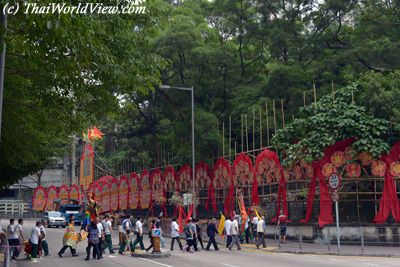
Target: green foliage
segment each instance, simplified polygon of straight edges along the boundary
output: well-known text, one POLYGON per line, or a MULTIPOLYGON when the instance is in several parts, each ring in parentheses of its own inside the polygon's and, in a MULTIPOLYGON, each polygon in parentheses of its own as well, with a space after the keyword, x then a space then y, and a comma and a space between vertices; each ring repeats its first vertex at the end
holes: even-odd
POLYGON ((295 119, 292 123, 288 124, 286 128, 278 130, 272 141, 279 149, 284 151, 287 156, 285 163, 289 165, 301 159, 304 159, 309 162, 315 159, 320 159, 323 155, 324 149, 330 145, 345 139, 354 137, 356 140, 353 145, 354 149, 359 152, 370 152, 374 157, 378 157, 380 154, 389 150, 389 145, 384 139, 388 129, 388 121, 384 119, 379 119, 367 114, 365 107, 359 106, 352 103, 352 94, 357 92, 357 87, 353 85, 339 89, 334 95, 327 95, 323 97, 316 103, 300 109, 300 117, 295 119))

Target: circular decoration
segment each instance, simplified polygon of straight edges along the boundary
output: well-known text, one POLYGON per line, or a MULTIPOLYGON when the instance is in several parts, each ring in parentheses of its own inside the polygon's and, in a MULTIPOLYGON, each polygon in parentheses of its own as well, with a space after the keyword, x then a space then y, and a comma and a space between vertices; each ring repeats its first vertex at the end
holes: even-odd
POLYGON ((361 161, 363 166, 369 166, 371 164, 373 157, 372 159, 372 155, 367 152, 363 152, 358 155, 357 159, 361 161))
POLYGON ((303 176, 301 167, 299 165, 295 165, 293 169, 293 172, 296 180, 298 180, 302 179, 302 175, 303 176))
POLYGON ((383 177, 385 174, 386 169, 385 167, 385 163, 379 160, 376 160, 372 162, 372 168, 371 166, 372 174, 379 177, 383 177))
POLYGON ((345 153, 342 151, 337 151, 332 154, 330 159, 332 163, 333 163, 335 167, 339 167, 343 165, 344 164, 346 160, 345 157, 345 153))
POLYGON ((394 176, 399 177, 400 175, 400 162, 394 162, 392 163, 391 163, 389 168, 390 172, 391 175, 394 176))
POLYGON ((346 170, 347 176, 353 178, 360 177, 361 172, 361 168, 360 165, 353 163, 351 163, 346 165, 346 170))
POLYGON ((324 164, 322 169, 322 173, 324 176, 325 177, 329 177, 332 173, 336 172, 336 170, 335 166, 331 163, 328 163, 324 164))
POLYGON ((39 212, 44 210, 46 206, 46 192, 44 188, 39 186, 35 189, 32 201, 32 205, 34 210, 39 212))

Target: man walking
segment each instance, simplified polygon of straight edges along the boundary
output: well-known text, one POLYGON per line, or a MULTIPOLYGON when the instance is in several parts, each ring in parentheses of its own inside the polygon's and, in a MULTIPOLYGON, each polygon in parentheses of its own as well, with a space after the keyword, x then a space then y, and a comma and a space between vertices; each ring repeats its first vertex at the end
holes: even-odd
POLYGON ((171 245, 170 249, 171 251, 174 250, 174 243, 176 239, 181 251, 183 248, 183 247, 180 241, 179 228, 179 226, 177 222, 176 223, 176 218, 173 218, 171 224, 171 236, 172 240, 171 241, 171 245))
POLYGON ((215 224, 216 222, 215 218, 212 218, 211 223, 208 224, 207 229, 207 234, 209 238, 209 240, 207 246, 205 250, 207 251, 211 250, 210 249, 211 244, 213 244, 214 248, 216 251, 219 250, 218 246, 215 240, 215 234, 219 233, 218 232, 218 231, 215 224))
POLYGON ((145 250, 144 244, 143 241, 143 229, 142 218, 140 217, 138 217, 135 225, 135 229, 136 239, 132 245, 131 243, 131 252, 133 253, 135 252, 135 248, 137 244, 140 244, 140 248, 141 250, 145 250))
POLYGON ((76 251, 78 240, 78 236, 74 228, 74 215, 70 213, 69 220, 69 224, 63 237, 63 246, 59 252, 58 253, 59 257, 61 258, 66 249, 69 248, 73 257, 77 257, 76 251))
POLYGON ((194 223, 196 219, 192 219, 189 225, 190 229, 192 233, 193 239, 192 244, 194 248, 195 251, 198 251, 197 240, 197 231, 195 223, 194 223))
POLYGON ((196 242, 197 244, 197 240, 198 240, 202 249, 204 249, 204 247, 202 237, 202 231, 201 227, 199 223, 199 219, 195 219, 196 233, 196 238, 197 238, 196 242))
POLYGON ((257 223, 257 238, 256 245, 258 250, 261 243, 263 246, 263 248, 266 248, 265 239, 265 228, 266 228, 264 219, 266 218, 263 215, 260 220, 257 223))
MULTIPOLYGON (((99 257, 100 259, 103 258, 102 255, 103 250, 102 247, 105 237, 104 232, 104 227, 102 223, 100 221, 99 217, 96 218, 98 232, 99 238, 98 247, 99 257)), ((93 251, 93 259, 94 258, 97 256, 94 253, 96 251, 93 251)))
POLYGON ((41 241, 42 247, 44 252, 44 256, 50 256, 49 251, 48 244, 46 240, 46 233, 45 222, 46 221, 42 220, 42 223, 40 227, 40 233, 42 238, 41 241))
POLYGON ((240 243, 239 233, 240 233, 239 229, 239 225, 238 221, 239 217, 237 216, 235 216, 233 223, 232 221, 231 229, 232 241, 228 247, 230 251, 231 250, 232 250, 233 245, 236 244, 238 250, 241 250, 240 243))
POLYGON ((191 246, 193 246, 193 243, 194 237, 191 225, 192 220, 190 217, 187 221, 187 225, 185 227, 184 231, 186 239, 187 245, 186 251, 188 252, 192 252, 191 250, 191 246))
POLYGON ((41 221, 37 221, 35 226, 32 228, 31 235, 29 241, 32 247, 32 251, 31 255, 32 261, 36 261, 37 260, 39 245, 39 241, 41 236, 40 231, 40 227, 42 226, 42 222, 41 221))
POLYGON ((133 216, 129 216, 129 217, 122 221, 123 236, 122 239, 119 250, 119 254, 123 254, 125 250, 125 247, 127 243, 128 238, 130 234, 132 226, 132 224, 131 220, 133 216))
POLYGON ((105 227, 104 233, 105 231, 105 237, 106 247, 108 247, 110 255, 111 254, 115 254, 114 249, 113 251, 112 240, 114 237, 114 235, 112 227, 113 217, 110 217, 106 216, 105 219, 105 224, 104 229, 105 227))
POLYGON ((11 248, 10 252, 12 259, 16 259, 19 255, 20 250, 19 249, 17 246, 21 246, 20 241, 18 233, 16 231, 15 219, 10 219, 10 223, 7 227, 7 237, 9 245, 11 248))
POLYGON ((232 241, 231 228, 232 224, 231 217, 227 217, 229 218, 225 221, 224 231, 225 229, 225 234, 227 239, 226 242, 226 248, 228 248, 228 247, 232 241))

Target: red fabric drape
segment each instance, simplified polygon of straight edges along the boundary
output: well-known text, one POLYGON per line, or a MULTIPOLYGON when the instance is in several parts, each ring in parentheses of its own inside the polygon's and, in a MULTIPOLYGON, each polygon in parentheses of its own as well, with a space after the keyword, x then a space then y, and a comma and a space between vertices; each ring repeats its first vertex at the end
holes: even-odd
POLYGON ((233 183, 231 183, 228 194, 225 200, 224 207, 224 213, 229 217, 231 216, 234 210, 235 198, 234 194, 235 192, 233 183))
POLYGON ((216 200, 215 195, 215 191, 213 183, 213 181, 211 181, 211 182, 208 189, 208 197, 205 206, 206 210, 209 211, 210 209, 214 212, 216 213, 217 211, 216 200))
POLYGON ((258 205, 259 203, 258 185, 257 179, 258 178, 254 177, 252 188, 252 205, 258 205))
POLYGON ((183 233, 183 207, 181 206, 179 206, 178 225, 179 223, 179 233, 183 233))
POLYGON ((393 217, 397 223, 400 221, 400 208, 399 201, 397 195, 395 182, 392 175, 390 174, 389 167, 392 162, 399 161, 400 147, 400 142, 396 142, 398 143, 394 144, 389 154, 381 157, 381 159, 386 165, 386 170, 385 175, 384 186, 381 199, 380 198, 379 210, 375 217, 373 221, 375 223, 385 223, 391 211, 393 217))
POLYGON ((313 176, 312 176, 307 197, 307 201, 306 208, 307 206, 306 213, 306 217, 299 222, 301 223, 306 223, 311 219, 312 213, 312 209, 315 196, 317 173, 315 170, 316 168, 317 163, 315 162, 313 162, 313 176))

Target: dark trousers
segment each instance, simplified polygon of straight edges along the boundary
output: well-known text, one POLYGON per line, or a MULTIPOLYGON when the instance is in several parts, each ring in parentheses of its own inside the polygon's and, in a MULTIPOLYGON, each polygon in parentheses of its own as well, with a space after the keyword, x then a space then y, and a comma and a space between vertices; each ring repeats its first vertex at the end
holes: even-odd
POLYGON ((42 240, 41 242, 42 248, 44 252, 44 256, 48 256, 49 255, 49 251, 48 244, 46 240, 42 240))
POLYGON ((265 236, 263 232, 258 232, 257 235, 257 243, 256 241, 257 249, 262 243, 263 247, 266 247, 265 238, 265 236))
POLYGON ((105 237, 106 247, 109 249, 110 253, 114 253, 112 245, 112 238, 111 234, 106 234, 105 237))
POLYGON ((180 237, 178 235, 177 237, 173 237, 171 242, 171 246, 170 250, 173 250, 174 248, 174 244, 175 240, 176 240, 181 250, 182 250, 183 247, 180 241, 180 237))
POLYGON ((197 235, 194 235, 192 242, 193 248, 194 246, 195 251, 198 251, 197 240, 197 235))
POLYGON ((209 239, 206 249, 207 250, 209 250, 211 246, 212 243, 213 245, 215 250, 219 250, 217 243, 214 236, 210 236, 209 239))
POLYGON ((92 247, 93 249, 93 257, 99 259, 100 259, 100 256, 98 243, 94 244, 95 243, 88 243, 88 246, 86 248, 86 252, 87 254, 86 259, 89 260, 90 258, 90 253, 92 247))
POLYGON ((203 250, 204 248, 203 241, 201 235, 198 235, 197 238, 198 242, 199 240, 200 245, 202 248, 203 250))
POLYGON ((20 239, 8 239, 9 246, 12 246, 10 250, 10 253, 11 257, 18 257, 20 252, 21 247, 17 247, 17 246, 21 246, 21 244, 20 239))
POLYGON ((247 244, 251 243, 250 242, 250 227, 248 227, 245 231, 245 239, 247 244))
POLYGON ((38 254, 38 249, 39 245, 37 244, 32 244, 31 242, 32 250, 32 258, 37 258, 38 254))
POLYGON ((136 245, 139 244, 140 244, 140 249, 143 250, 145 249, 143 241, 143 236, 138 233, 136 233, 136 238, 133 244, 131 244, 131 252, 134 252, 135 250, 136 245))
POLYGON ((146 252, 150 250, 152 247, 153 249, 153 240, 150 236, 150 244, 148 248, 146 248, 146 252))
POLYGON ((232 241, 232 235, 227 235, 226 237, 227 237, 226 246, 228 249, 228 247, 232 241))
POLYGON ((189 251, 190 251, 191 246, 194 246, 193 241, 195 239, 186 239, 187 245, 187 246, 186 250, 189 251))
POLYGON ((64 245, 60 251, 59 250, 59 254, 60 254, 62 255, 65 251, 66 249, 70 248, 71 253, 72 255, 76 255, 76 249, 74 249, 70 246, 65 245, 65 247, 64 245))
MULTIPOLYGON (((99 238, 99 241, 97 245, 98 249, 98 254, 101 259, 102 257, 103 248, 102 250, 103 242, 102 238, 99 238)), ((95 251, 93 248, 93 258, 96 258, 95 251)))

